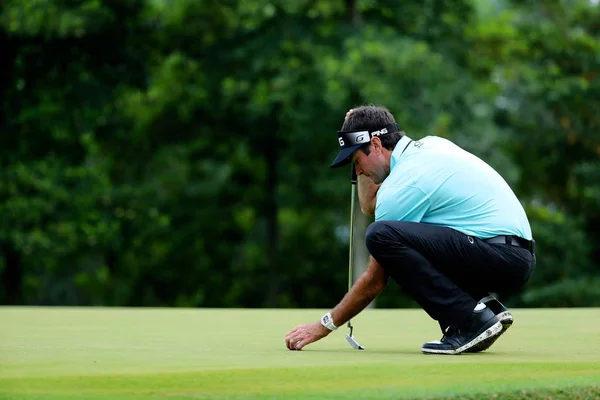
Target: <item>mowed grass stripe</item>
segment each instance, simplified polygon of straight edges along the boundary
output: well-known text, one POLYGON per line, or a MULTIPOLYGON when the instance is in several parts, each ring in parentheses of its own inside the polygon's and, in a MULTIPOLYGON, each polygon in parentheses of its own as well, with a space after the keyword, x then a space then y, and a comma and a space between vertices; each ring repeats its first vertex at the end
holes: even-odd
POLYGON ((345 332, 338 332, 300 352, 291 352, 284 349, 283 334, 297 324, 312 321, 320 316, 324 310, 230 310, 39 308, 0 308, 0 321, 4 321, 0 336, 0 393, 12 399, 98 398, 108 394, 114 399, 159 398, 320 398, 326 394, 333 398, 406 398, 412 396, 437 396, 529 388, 578 386, 600 382, 600 309, 515 310, 516 324, 488 353, 456 356, 424 356, 419 351, 422 341, 439 338, 439 328, 420 310, 369 310, 353 320, 359 340, 368 349, 361 352, 351 349, 342 337, 345 332))
POLYGON ((31 380, 27 382, 11 382, 15 386, 5 387, 0 392, 4 392, 10 399, 69 399, 73 398, 84 399, 108 398, 123 400, 128 399, 171 398, 242 399, 260 398, 273 399, 279 398, 292 399, 315 398, 358 398, 367 399, 390 398, 410 398, 430 396, 471 395, 475 393, 506 393, 516 389, 531 391, 537 388, 556 388, 561 389, 592 384, 597 381, 597 365, 584 368, 570 363, 562 365, 523 365, 518 368, 508 365, 490 369, 482 374, 461 367, 451 370, 419 368, 415 371, 399 368, 367 368, 363 367, 327 369, 317 368, 271 371, 253 371, 249 374, 239 371, 226 371, 221 375, 206 377, 206 373, 166 374, 155 374, 144 376, 100 376, 84 378, 66 377, 31 380), (523 378, 536 374, 535 378, 523 378), (403 373, 407 378, 401 379, 403 373))
POLYGON ((501 392, 518 388, 553 387, 593 384, 598 382, 599 363, 536 363, 504 364, 490 364, 484 367, 476 365, 457 365, 450 368, 446 366, 359 366, 328 368, 318 367, 216 371, 133 375, 113 375, 82 377, 60 377, 4 380, 2 387, 14 393, 42 394, 49 391, 56 395, 78 395, 125 394, 129 391, 141 396, 149 396, 158 392, 168 397, 183 392, 196 396, 215 397, 240 395, 244 397, 257 394, 286 395, 318 393, 343 394, 347 392, 387 392, 410 395, 427 395, 433 393, 457 392, 461 393, 495 391, 501 392))

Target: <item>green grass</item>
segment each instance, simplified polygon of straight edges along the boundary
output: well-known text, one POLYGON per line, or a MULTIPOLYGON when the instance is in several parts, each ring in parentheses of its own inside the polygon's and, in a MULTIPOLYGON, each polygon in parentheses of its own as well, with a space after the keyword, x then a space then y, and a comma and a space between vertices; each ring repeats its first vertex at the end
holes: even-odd
POLYGON ((287 351, 284 342, 285 333, 298 324, 317 320, 326 310, 138 309, 75 308, 6 308, 0 308, 0 398, 13 400, 100 399, 249 399, 256 398, 277 399, 484 398, 537 399, 600 398, 600 330, 600 309, 513 310, 515 325, 486 353, 455 356, 422 355, 419 347, 424 341, 440 339, 439 327, 422 310, 367 310, 353 320, 355 335, 366 351, 354 351, 344 339, 345 327, 300 352, 287 351))

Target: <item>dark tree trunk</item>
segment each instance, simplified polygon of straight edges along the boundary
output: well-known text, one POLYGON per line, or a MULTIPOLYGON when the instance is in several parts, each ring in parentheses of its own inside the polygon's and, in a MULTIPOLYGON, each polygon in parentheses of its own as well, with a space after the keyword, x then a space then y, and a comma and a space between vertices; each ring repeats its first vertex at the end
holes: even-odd
POLYGON ((269 283, 267 295, 267 306, 272 308, 277 307, 277 300, 279 292, 279 284, 278 261, 277 252, 278 254, 278 242, 279 230, 277 216, 278 212, 277 193, 277 186, 278 182, 277 175, 277 169, 278 165, 277 158, 277 146, 273 144, 266 146, 266 157, 267 169, 265 215, 267 223, 267 263, 269 275, 269 283))
POLYGON ((20 255, 10 243, 3 242, 5 243, 0 244, 0 255, 4 260, 4 268, 0 276, 5 295, 5 299, 3 299, 3 303, 10 305, 18 305, 22 304, 22 286, 23 274, 20 255))
POLYGON ((346 0, 346 8, 348 17, 351 22, 355 25, 359 24, 361 21, 361 16, 359 12, 358 11, 357 4, 357 0, 346 0))

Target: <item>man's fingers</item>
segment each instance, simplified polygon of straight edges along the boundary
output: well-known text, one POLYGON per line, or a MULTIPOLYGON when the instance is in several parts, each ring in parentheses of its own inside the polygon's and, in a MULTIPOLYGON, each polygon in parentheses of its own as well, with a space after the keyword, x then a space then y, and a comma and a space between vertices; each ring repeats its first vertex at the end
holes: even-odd
POLYGON ((286 347, 290 350, 301 350, 307 345, 314 342, 316 340, 320 339, 323 335, 317 335, 314 331, 315 327, 314 326, 315 324, 320 325, 318 322, 314 324, 310 324, 300 325, 288 332, 285 337, 286 347))
POLYGON ((288 349, 293 350, 301 350, 306 344, 306 340, 307 339, 296 336, 297 337, 291 337, 286 339, 286 345, 288 349))
POLYGON ((286 340, 286 346, 291 350, 295 350, 295 343, 298 341, 295 339, 288 339, 290 340, 286 340))
POLYGON ((301 340, 298 334, 297 329, 296 327, 295 329, 291 331, 286 335, 285 340, 287 348, 291 350, 297 350, 297 344, 301 342, 301 340))
POLYGON ((293 329, 287 333, 285 337, 286 339, 286 341, 295 335, 298 329, 298 327, 297 327, 293 329))

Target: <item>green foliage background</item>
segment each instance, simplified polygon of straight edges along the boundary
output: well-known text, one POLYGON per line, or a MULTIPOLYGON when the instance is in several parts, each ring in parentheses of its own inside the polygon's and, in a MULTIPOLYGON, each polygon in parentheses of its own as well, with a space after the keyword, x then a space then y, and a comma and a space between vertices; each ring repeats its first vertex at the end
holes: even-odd
MULTIPOLYGON (((231 307, 331 307, 343 296, 347 283, 348 173, 327 168, 336 151, 335 135, 348 108, 365 103, 385 104, 410 136, 442 135, 481 157, 502 173, 527 208, 538 247, 538 266, 531 283, 518 293, 502 294, 508 303, 520 306, 600 306, 600 146, 600 8, 596 2, 580 0, 519 1, 265 0, 224 1, 130 0, 115 1, 7 0, 0 5, 0 44, 3 56, 0 89, 3 105, 0 122, 0 304, 231 307)), ((392 286, 379 298, 379 307, 410 306, 410 301, 392 286)))

